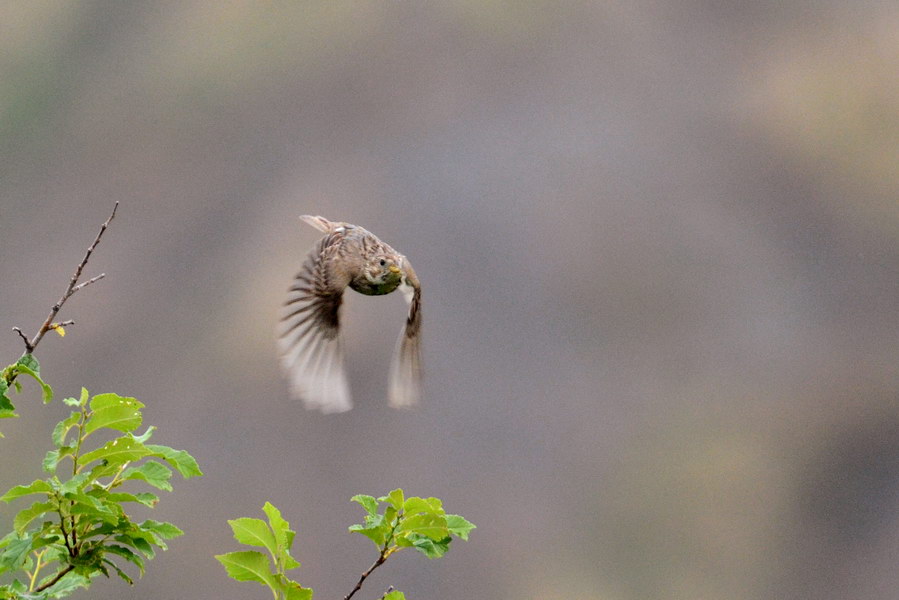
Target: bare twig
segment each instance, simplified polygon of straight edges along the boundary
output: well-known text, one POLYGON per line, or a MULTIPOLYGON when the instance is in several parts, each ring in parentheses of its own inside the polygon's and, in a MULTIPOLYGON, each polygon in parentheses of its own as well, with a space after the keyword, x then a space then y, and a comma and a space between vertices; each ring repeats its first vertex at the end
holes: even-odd
POLYGON ((12 329, 22 338, 26 346, 26 348, 30 346, 30 342, 28 338, 22 331, 19 327, 13 327, 12 329))
POLYGON ((82 272, 92 253, 99 243, 105 231, 114 217, 119 203, 116 202, 111 214, 102 225, 96 237, 83 258, 76 268, 65 291, 56 304, 51 308, 50 312, 38 331, 30 340, 24 335, 18 327, 12 328, 18 333, 25 343, 25 354, 32 354, 38 344, 47 332, 55 327, 74 323, 74 321, 65 321, 61 323, 52 323, 54 319, 68 298, 85 287, 105 277, 105 273, 96 276, 78 285, 82 272))
POLYGON ((101 274, 72 288, 71 293, 69 293, 69 296, 95 282, 105 277, 105 273, 101 273, 101 274))
POLYGON ((382 595, 380 600, 384 600, 388 594, 389 594, 394 591, 395 591, 395 587, 391 585, 390 584, 386 590, 383 595, 382 595))

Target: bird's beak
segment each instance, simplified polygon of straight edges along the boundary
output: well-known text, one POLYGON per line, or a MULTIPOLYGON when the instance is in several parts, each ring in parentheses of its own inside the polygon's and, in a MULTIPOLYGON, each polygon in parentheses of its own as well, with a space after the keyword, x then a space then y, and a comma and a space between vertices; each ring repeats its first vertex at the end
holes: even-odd
POLYGON ((395 274, 401 272, 401 269, 395 265, 391 265, 389 268, 389 271, 395 274))

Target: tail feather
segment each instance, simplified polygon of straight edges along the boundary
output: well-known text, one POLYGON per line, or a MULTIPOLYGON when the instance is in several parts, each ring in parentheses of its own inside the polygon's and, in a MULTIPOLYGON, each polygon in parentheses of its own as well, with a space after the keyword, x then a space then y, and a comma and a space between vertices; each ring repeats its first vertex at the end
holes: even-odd
POLYGON ((325 233, 329 233, 333 228, 337 226, 337 223, 332 222, 320 216, 305 215, 301 215, 300 219, 315 228, 325 233))

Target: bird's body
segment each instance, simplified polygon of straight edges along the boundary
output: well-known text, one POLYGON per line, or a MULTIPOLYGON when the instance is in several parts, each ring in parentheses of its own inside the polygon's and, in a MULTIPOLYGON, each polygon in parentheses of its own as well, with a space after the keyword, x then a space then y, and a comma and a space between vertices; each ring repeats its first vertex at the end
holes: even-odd
POLYGON ((292 395, 305 401, 307 408, 317 408, 325 412, 347 411, 352 406, 343 365, 342 341, 339 335, 339 311, 344 290, 348 287, 364 295, 384 295, 400 288, 409 303, 409 310, 405 326, 398 341, 389 379, 390 405, 396 407, 408 407, 419 400, 421 375, 420 360, 421 289, 414 271, 406 258, 365 229, 348 223, 330 221, 321 217, 305 215, 300 219, 325 233, 310 253, 290 290, 279 338, 282 366, 290 379, 292 395))

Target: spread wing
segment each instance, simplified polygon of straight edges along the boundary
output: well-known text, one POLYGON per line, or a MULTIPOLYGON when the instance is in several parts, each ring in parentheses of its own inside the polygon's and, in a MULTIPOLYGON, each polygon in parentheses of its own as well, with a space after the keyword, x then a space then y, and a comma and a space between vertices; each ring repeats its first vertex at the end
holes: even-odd
POLYGON ((306 407, 319 409, 326 413, 347 411, 352 407, 344 366, 342 341, 339 332, 339 312, 343 292, 348 282, 334 267, 334 258, 343 235, 341 231, 323 237, 309 255, 290 289, 280 327, 279 344, 282 368, 289 379, 292 396, 304 401, 306 407))
POLYGON ((406 323, 399 337, 392 362, 389 383, 389 404, 395 408, 405 408, 417 404, 421 395, 421 381, 422 377, 421 360, 421 287, 419 281, 407 259, 403 258, 403 278, 399 288, 407 300, 409 307, 406 323))

